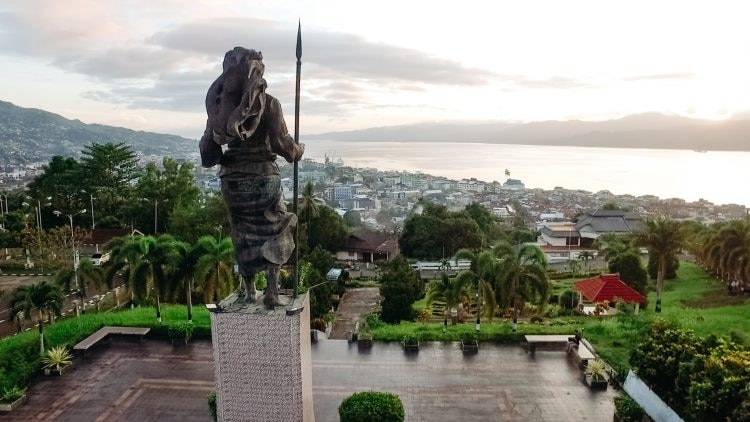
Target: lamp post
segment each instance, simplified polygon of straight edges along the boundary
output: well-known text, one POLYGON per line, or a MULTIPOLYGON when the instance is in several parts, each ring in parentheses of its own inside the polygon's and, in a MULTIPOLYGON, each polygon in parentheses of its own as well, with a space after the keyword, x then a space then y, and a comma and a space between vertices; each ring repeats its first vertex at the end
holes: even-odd
MULTIPOLYGON (((80 211, 72 214, 65 214, 59 211, 55 210, 52 213, 59 217, 66 215, 69 219, 71 234, 71 245, 73 253, 73 259, 74 281, 75 290, 79 290, 78 274, 79 258, 78 251, 75 246, 75 239, 73 223, 73 216, 86 213, 86 208, 80 211)), ((85 303, 84 308, 85 310, 85 303)))
POLYGON ((477 312, 476 310, 477 316, 476 321, 476 325, 475 330, 476 328, 477 333, 480 332, 481 322, 480 324, 481 305, 479 299, 479 292, 477 291, 478 292, 474 295, 476 296, 476 300, 477 312))
POLYGON ((85 190, 81 190, 80 192, 86 194, 84 193, 88 193, 90 196, 91 219, 92 223, 91 228, 92 226, 92 230, 95 229, 95 225, 94 206, 94 201, 93 193, 88 192, 85 190))

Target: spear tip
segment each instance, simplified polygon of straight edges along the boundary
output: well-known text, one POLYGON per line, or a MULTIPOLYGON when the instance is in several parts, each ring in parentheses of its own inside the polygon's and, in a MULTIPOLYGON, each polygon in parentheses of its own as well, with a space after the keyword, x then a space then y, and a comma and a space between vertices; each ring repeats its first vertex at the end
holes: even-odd
POLYGON ((299 61, 300 60, 302 55, 301 38, 301 19, 298 23, 297 43, 296 46, 296 57, 299 61))

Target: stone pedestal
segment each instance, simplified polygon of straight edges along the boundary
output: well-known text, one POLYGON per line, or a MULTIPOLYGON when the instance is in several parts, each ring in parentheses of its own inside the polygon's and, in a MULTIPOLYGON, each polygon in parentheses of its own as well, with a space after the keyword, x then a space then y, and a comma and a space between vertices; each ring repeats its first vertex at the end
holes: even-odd
POLYGON ((223 422, 314 422, 312 391, 311 347, 310 336, 309 297, 306 293, 295 300, 282 296, 282 301, 288 299, 287 305, 269 311, 261 304, 246 304, 232 295, 212 309, 211 320, 216 384, 218 421, 223 422))

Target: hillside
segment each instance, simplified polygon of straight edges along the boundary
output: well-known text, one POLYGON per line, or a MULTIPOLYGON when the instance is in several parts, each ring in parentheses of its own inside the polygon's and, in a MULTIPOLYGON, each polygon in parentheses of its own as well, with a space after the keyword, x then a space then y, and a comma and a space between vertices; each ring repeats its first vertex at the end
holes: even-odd
POLYGON ((318 139, 347 141, 446 142, 469 142, 538 145, 635 148, 741 151, 750 151, 750 122, 747 115, 724 121, 699 120, 653 113, 626 116, 620 119, 596 122, 575 120, 565 121, 546 121, 517 124, 501 122, 479 123, 427 123, 408 125, 380 127, 344 132, 332 132, 306 136, 307 139, 318 139))
POLYGON ((58 155, 78 157, 84 145, 93 143, 120 142, 130 145, 137 151, 145 155, 184 157, 197 151, 197 141, 172 135, 130 130, 131 129, 94 124, 86 124, 78 120, 70 120, 43 110, 18 107, 8 102, 0 101, 0 164, 20 164, 32 162, 46 162, 54 155, 58 155))

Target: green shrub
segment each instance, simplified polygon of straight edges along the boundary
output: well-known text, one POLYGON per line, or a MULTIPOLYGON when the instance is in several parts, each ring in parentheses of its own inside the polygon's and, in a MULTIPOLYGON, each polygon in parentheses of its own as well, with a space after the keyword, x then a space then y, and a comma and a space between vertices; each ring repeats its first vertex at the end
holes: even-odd
POLYGON ((466 332, 462 334, 461 341, 466 344, 471 344, 479 340, 476 332, 470 331, 471 332, 466 332))
POLYGON ((344 400, 339 407, 340 422, 404 422, 404 410, 403 405, 398 395, 391 393, 369 391, 371 392, 365 392, 355 393, 344 400))
POLYGON ((178 321, 168 324, 168 335, 171 341, 183 341, 187 342, 192 336, 193 332, 193 325, 187 321, 178 321))
POLYGON ((2 400, 9 403, 13 402, 21 397, 25 394, 25 389, 15 386, 11 387, 2 389, 2 394, 1 396, 2 400))
POLYGON ((420 335, 415 333, 411 333, 404 336, 402 342, 406 345, 411 345, 418 344, 420 340, 420 335))
POLYGON ((615 397, 614 401, 616 414, 621 422, 640 422, 645 414, 643 410, 630 396, 624 395, 622 396, 615 397))
POLYGON ((213 420, 216 421, 217 419, 217 414, 216 393, 215 391, 210 393, 207 397, 209 409, 213 420))

